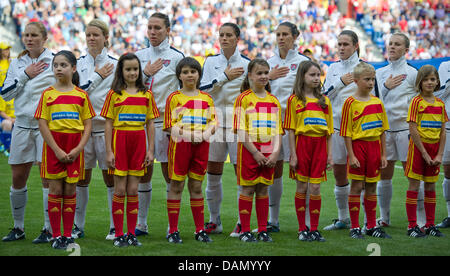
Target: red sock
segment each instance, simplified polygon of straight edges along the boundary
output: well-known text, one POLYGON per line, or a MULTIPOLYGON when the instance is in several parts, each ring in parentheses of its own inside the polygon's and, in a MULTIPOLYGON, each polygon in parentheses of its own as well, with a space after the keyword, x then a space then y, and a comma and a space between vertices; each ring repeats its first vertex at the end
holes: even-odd
POLYGON ((191 198, 190 201, 191 210, 193 217, 196 230, 194 231, 197 233, 203 230, 204 230, 204 199, 202 198, 194 199, 196 198, 191 198))
POLYGON ((256 210, 257 219, 258 227, 258 232, 261 232, 266 231, 267 233, 267 225, 269 209, 269 200, 268 196, 256 196, 255 204, 256 210))
POLYGON ((113 221, 115 229, 115 237, 119 237, 124 235, 123 231, 124 207, 125 196, 119 196, 114 194, 112 202, 112 209, 113 221))
POLYGON ((424 194, 424 206, 426 217, 426 223, 425 227, 429 227, 434 226, 435 220, 436 197, 436 192, 434 191, 425 191, 424 194))
POLYGON ((359 228, 359 222, 360 202, 360 195, 354 195, 350 194, 348 198, 349 211, 350 215, 351 224, 351 228, 359 228))
POLYGON ((321 209, 321 195, 310 195, 309 205, 310 221, 311 231, 313 231, 317 230, 319 222, 320 213, 321 209))
POLYGON ((127 210, 126 208, 127 216, 127 229, 129 234, 135 235, 135 230, 137 221, 139 204, 138 199, 138 195, 127 195, 127 210))
POLYGON ((61 209, 62 197, 61 195, 57 195, 49 194, 48 197, 48 212, 50 223, 53 233, 53 238, 55 238, 61 236, 61 209))
POLYGON ((408 190, 406 196, 406 210, 408 221, 409 223, 408 228, 412 228, 416 226, 417 226, 417 213, 416 215, 417 204, 418 192, 416 191, 412 191, 408 190))
POLYGON ((178 231, 178 221, 179 217, 180 207, 181 200, 173 200, 167 199, 167 207, 169 223, 169 234, 171 234, 177 231, 178 231))
POLYGON ((63 198, 63 207, 62 218, 63 222, 64 236, 70 238, 74 221, 76 205, 76 194, 72 195, 65 195, 63 198))
POLYGON ((239 207, 239 215, 241 223, 241 228, 243 233, 245 232, 249 232, 251 231, 250 226, 250 221, 252 209, 253 201, 253 197, 243 196, 245 195, 240 195, 239 198, 238 209, 239 207))
POLYGON ((364 206, 367 222, 367 228, 370 229, 374 228, 376 225, 376 212, 377 200, 377 196, 376 194, 374 195, 365 195, 364 198, 364 206))
POLYGON ((299 227, 299 231, 303 231, 306 230, 306 222, 305 218, 306 208, 306 193, 300 193, 296 192, 295 197, 295 205, 296 211, 299 227))

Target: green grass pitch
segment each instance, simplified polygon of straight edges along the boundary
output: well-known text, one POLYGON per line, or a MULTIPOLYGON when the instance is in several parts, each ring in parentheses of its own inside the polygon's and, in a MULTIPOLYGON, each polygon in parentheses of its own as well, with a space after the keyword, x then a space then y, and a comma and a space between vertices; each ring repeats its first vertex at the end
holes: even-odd
MULTIPOLYGON (((94 170, 90 190, 90 195, 87 212, 84 238, 76 240, 82 256, 122 256, 143 255, 166 256, 311 256, 320 256, 367 256, 373 253, 370 245, 374 242, 379 249, 378 253, 383 256, 393 256, 450 255, 450 229, 441 230, 447 236, 443 238, 429 237, 425 239, 414 239, 406 236, 407 221, 405 207, 405 200, 407 181, 401 169, 397 169, 393 180, 394 186, 391 215, 391 226, 385 229, 393 238, 389 240, 367 237, 363 240, 350 239, 348 230, 330 231, 320 231, 327 241, 323 243, 313 242, 305 243, 297 240, 298 224, 294 209, 295 182, 288 178, 288 165, 285 164, 284 190, 281 204, 280 219, 281 232, 272 234, 274 243, 264 243, 246 244, 228 236, 237 221, 237 193, 236 178, 231 164, 225 164, 223 183, 224 195, 221 214, 224 229, 224 233, 211 236, 214 242, 210 244, 203 244, 194 240, 194 226, 189 204, 187 187, 183 195, 179 227, 184 244, 178 245, 170 244, 164 239, 168 223, 165 196, 166 187, 162 179, 159 164, 155 164, 155 170, 153 178, 153 196, 149 212, 149 236, 139 237, 143 247, 114 248, 111 241, 105 240, 109 225, 106 189, 99 170, 94 170)), ((68 256, 69 252, 52 249, 49 244, 34 245, 31 241, 38 235, 43 225, 42 196, 42 188, 37 167, 33 167, 28 184, 28 202, 25 215, 26 240, 8 243, 0 241, 0 256, 68 256)), ((0 160, 0 236, 6 235, 13 226, 10 208, 9 192, 11 184, 11 172, 5 156, 1 155, 0 160)), ((322 208, 319 226, 320 230, 338 216, 334 195, 334 178, 329 171, 328 181, 322 184, 322 208)), ((436 185, 437 196, 436 223, 440 222, 447 214, 446 206, 442 194, 442 174, 436 185)), ((256 227, 255 207, 253 208, 252 229, 256 227)), ((209 217, 205 199, 205 222, 209 217)), ((359 218, 362 224, 363 216, 362 211, 359 218)), ((203 187, 207 186, 205 179, 203 187)))

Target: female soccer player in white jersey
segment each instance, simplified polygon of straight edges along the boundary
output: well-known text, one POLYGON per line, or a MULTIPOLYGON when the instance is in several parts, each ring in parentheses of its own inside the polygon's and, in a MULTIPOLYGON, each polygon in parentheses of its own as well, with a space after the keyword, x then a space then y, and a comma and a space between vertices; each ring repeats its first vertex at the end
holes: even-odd
MULTIPOLYGON (((147 35, 151 45, 147 48, 136 51, 136 55, 139 59, 143 69, 145 85, 152 91, 159 111, 161 116, 154 120, 155 128, 155 159, 161 163, 161 168, 167 187, 167 192, 170 181, 168 175, 168 160, 167 153, 169 142, 168 134, 162 131, 166 99, 171 93, 179 88, 179 82, 176 76, 176 67, 179 61, 184 58, 184 54, 169 44, 170 22, 168 15, 157 12, 149 17, 147 35)), ((148 210, 152 196, 152 185, 151 178, 153 171, 153 166, 148 167, 146 175, 142 178, 138 188, 139 202, 139 211, 136 232, 136 236, 148 234, 147 220, 148 210)))
POLYGON ((85 217, 89 196, 88 186, 90 182, 92 173, 92 169, 97 167, 97 161, 99 167, 102 171, 103 179, 108 191, 108 204, 110 211, 110 232, 106 238, 110 240, 114 239, 114 227, 111 210, 114 187, 113 176, 108 174, 108 167, 106 162, 105 147, 105 119, 99 115, 102 108, 107 94, 111 87, 114 76, 114 70, 118 60, 108 55, 107 51, 109 34, 109 29, 106 23, 98 19, 93 19, 87 26, 86 30, 87 54, 79 59, 76 67, 80 77, 80 87, 88 93, 90 100, 97 115, 92 119, 92 130, 91 135, 84 149, 85 167, 85 179, 78 182, 77 186, 76 197, 77 202, 76 207, 74 227, 71 235, 75 238, 79 238, 84 236, 85 217))
POLYGON ((381 179, 377 185, 377 192, 379 200, 381 218, 377 221, 379 225, 386 226, 390 225, 390 204, 392 197, 392 179, 395 167, 395 162, 398 160, 402 162, 403 167, 405 167, 407 158, 409 139, 409 126, 406 121, 408 113, 408 108, 411 101, 417 94, 414 87, 417 73, 417 69, 408 64, 405 56, 408 52, 410 43, 408 37, 401 33, 395 33, 390 37, 387 49, 389 64, 381 68, 376 71, 376 77, 381 99, 384 103, 388 119, 390 129, 386 131, 386 148, 388 164, 386 168, 381 170, 381 179))
MULTIPOLYGON (((223 230, 220 218, 220 206, 223 198, 222 191, 222 179, 223 167, 229 153, 231 163, 236 166, 237 158, 237 136, 231 132, 233 117, 233 105, 236 98, 240 93, 240 87, 247 73, 247 67, 250 62, 248 58, 239 53, 238 44, 240 37, 240 29, 235 23, 224 23, 219 30, 219 43, 221 47, 220 54, 208 57, 204 63, 203 76, 201 80, 200 90, 204 91, 210 94, 214 101, 219 123, 219 127, 211 140, 209 154, 209 160, 207 170, 207 180, 206 195, 208 206, 210 213, 210 219, 205 228, 206 233, 221 233, 223 230)), ((234 232, 233 230, 232 236, 238 237, 240 230, 239 222, 234 232)))
MULTIPOLYGON (((7 77, 1 89, 1 95, 5 101, 14 100, 16 120, 12 135, 10 156, 8 162, 11 166, 12 174, 12 184, 10 192, 11 209, 14 222, 14 226, 10 233, 1 240, 5 241, 13 241, 25 238, 24 223, 25 209, 28 197, 27 188, 27 180, 33 163, 41 162, 42 156, 43 139, 39 131, 38 123, 34 118, 34 114, 41 95, 44 90, 56 81, 51 67, 53 53, 44 47, 47 37, 46 27, 40 22, 30 22, 26 26, 22 36, 22 40, 26 48, 17 58, 12 61, 8 70, 7 77)), ((43 180, 44 227, 40 236, 33 243, 49 242, 52 236, 50 223, 48 217, 47 207, 48 195, 48 184, 43 180)))
MULTIPOLYGON (((355 66, 360 62, 359 57, 359 46, 358 37, 355 32, 348 30, 343 30, 338 37, 338 53, 340 60, 334 63, 329 66, 324 84, 324 94, 328 96, 331 102, 333 109, 333 124, 335 129, 335 133, 339 133, 341 122, 341 115, 342 107, 346 99, 350 96, 358 89, 354 82, 352 73, 355 66)), ((347 154, 343 137, 336 134, 332 136, 332 154, 334 163, 333 170, 336 181, 334 193, 336 198, 336 202, 338 210, 338 219, 334 220, 332 224, 324 228, 324 230, 330 230, 348 228, 350 223, 348 205, 348 197, 350 189, 347 176, 347 154)))

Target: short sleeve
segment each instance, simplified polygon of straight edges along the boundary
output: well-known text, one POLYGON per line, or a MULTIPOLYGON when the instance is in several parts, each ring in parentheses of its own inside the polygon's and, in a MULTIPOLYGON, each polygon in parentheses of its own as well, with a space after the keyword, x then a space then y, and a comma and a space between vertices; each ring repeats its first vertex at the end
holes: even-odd
POLYGON ((115 92, 112 90, 110 90, 107 95, 100 115, 103 117, 115 120, 114 109, 114 96, 115 92))

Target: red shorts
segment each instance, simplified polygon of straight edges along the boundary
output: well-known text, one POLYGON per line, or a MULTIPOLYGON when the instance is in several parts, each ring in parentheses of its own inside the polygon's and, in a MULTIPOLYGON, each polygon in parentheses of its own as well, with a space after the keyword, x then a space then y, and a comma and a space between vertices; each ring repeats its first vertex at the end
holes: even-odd
MULTIPOLYGON (((76 183, 80 180, 84 179, 84 152, 83 150, 73 163, 63 163, 58 160, 53 150, 44 142, 43 147, 41 168, 40 173, 41 178, 52 179, 64 179, 65 182, 70 183, 76 183)), ((79 144, 83 133, 65 133, 50 131, 57 145, 64 151, 68 153, 79 144)))
MULTIPOLYGON (((237 179, 238 185, 245 186, 252 186, 261 183, 267 185, 273 185, 273 180, 274 172, 275 168, 271 168, 264 166, 259 166, 253 157, 253 155, 244 147, 243 143, 238 143, 237 154, 237 179)), ((254 144, 258 150, 262 152, 264 156, 268 157, 273 151, 269 148, 272 147, 271 142, 264 143, 260 143, 254 142, 254 144), (265 150, 261 150, 262 147, 265 147, 265 150)))
POLYGON ((206 173, 209 153, 209 142, 203 141, 202 143, 194 145, 193 143, 184 141, 176 142, 171 139, 170 138, 168 150, 168 168, 169 178, 176 181, 185 181, 186 176, 202 182, 206 173))
POLYGON ((351 168, 349 165, 348 172, 348 178, 355 180, 362 180, 366 182, 376 182, 380 180, 381 154, 381 147, 380 140, 373 141, 357 140, 353 140, 352 143, 353 151, 360 164, 360 168, 351 168))
POLYGON ((113 151, 115 159, 115 169, 110 169, 108 173, 120 176, 125 176, 129 175, 138 176, 143 176, 145 172, 145 168, 144 165, 147 148, 147 142, 145 130, 121 130, 113 129, 112 140, 113 151))
MULTIPOLYGON (((439 177, 440 166, 430 166, 426 163, 417 147, 415 146, 414 142, 410 139, 408 151, 407 161, 405 171, 405 176, 413 179, 420 180, 433 183, 437 181, 439 177)), ((428 154, 430 155, 431 159, 435 158, 438 152, 439 148, 439 142, 435 143, 428 143, 422 142, 428 154)))
POLYGON ((327 136, 316 137, 297 135, 296 138, 296 153, 298 161, 297 167, 295 171, 290 171, 290 178, 303 182, 318 184, 327 180, 326 174, 327 160, 327 136))

